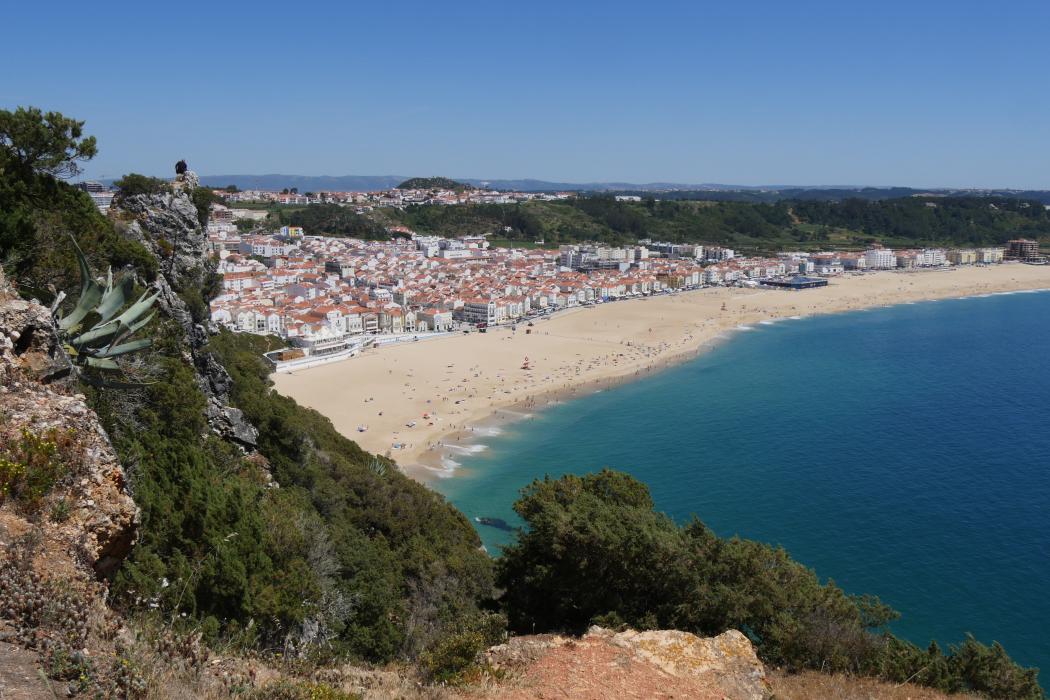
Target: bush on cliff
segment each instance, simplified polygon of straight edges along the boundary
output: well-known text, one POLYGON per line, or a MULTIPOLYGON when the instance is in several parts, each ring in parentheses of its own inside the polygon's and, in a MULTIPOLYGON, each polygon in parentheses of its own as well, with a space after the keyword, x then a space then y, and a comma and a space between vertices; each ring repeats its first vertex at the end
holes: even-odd
MULTIPOLYGON (((257 337, 225 335, 215 339, 211 350, 231 368, 233 400, 261 430, 260 453, 247 458, 239 448, 213 434, 205 414, 207 402, 190 356, 188 334, 178 322, 161 314, 146 330, 155 341, 149 365, 152 383, 130 391, 100 391, 84 387, 128 473, 130 486, 143 515, 137 544, 112 581, 110 601, 128 612, 161 616, 167 625, 198 625, 214 639, 221 636, 253 648, 306 651, 381 661, 415 656, 454 629, 453 621, 476 614, 478 603, 492 592, 492 566, 469 522, 439 496, 390 468, 373 469, 374 458, 337 433, 327 419, 271 392, 257 337), (270 486, 270 468, 281 487, 270 486)), ((157 275, 157 262, 143 246, 123 239, 85 194, 56 179, 47 168, 21 167, 22 133, 38 134, 37 123, 4 130, 8 113, 0 111, 0 259, 24 292, 50 299, 49 283, 58 290, 77 288, 77 265, 67 234, 74 234, 95 269, 133 264, 146 281, 157 275)), ((175 288, 198 322, 206 320, 208 302, 216 290, 214 274, 202 259, 200 269, 175 288)), ((41 162, 54 171, 89 155, 78 135, 64 126, 44 139, 54 151, 41 162)), ((168 185, 138 175, 122 179, 125 194, 165 191, 168 185)), ((198 216, 209 198, 197 194, 198 216)))
POLYGON ((749 635, 765 662, 791 669, 810 668, 878 676, 897 681, 910 679, 949 691, 974 691, 998 698, 1042 698, 1034 670, 1017 667, 998 644, 988 648, 970 638, 944 655, 938 648, 927 652, 889 634, 884 628, 897 614, 875 598, 850 596, 830 582, 822 583, 812 571, 792 560, 784 550, 748 540, 718 538, 697 519, 682 527, 656 511, 647 487, 626 474, 605 470, 596 474, 537 480, 524 489, 514 508, 527 525, 498 562, 497 584, 505 591, 502 599, 512 630, 523 633, 562 631, 581 633, 590 623, 619 624, 645 629, 673 628, 710 636, 734 627, 749 635))
POLYGON ((172 192, 171 184, 162 179, 135 173, 129 173, 113 183, 118 192, 117 199, 128 198, 139 195, 151 195, 172 192))
POLYGON ((42 114, 40 110, 20 108, 14 111, 0 110, 0 262, 23 294, 36 296, 48 303, 58 290, 79 288, 78 265, 69 238, 75 236, 95 269, 105 270, 111 264, 115 270, 130 265, 146 279, 152 279, 157 269, 157 263, 143 246, 120 237, 106 219, 101 216, 89 196, 57 178, 79 172, 78 161, 90 159, 95 153, 94 138, 82 136, 82 122, 76 122, 56 113, 42 114))
POLYGON ((442 635, 462 617, 474 614, 478 601, 490 595, 492 587, 492 563, 480 549, 480 539, 464 516, 437 494, 391 468, 373 469, 374 458, 336 431, 328 419, 273 391, 268 368, 260 354, 272 347, 273 339, 223 332, 213 338, 211 346, 233 378, 232 400, 260 431, 260 450, 270 463, 274 475, 284 491, 293 492, 323 516, 341 575, 336 585, 358 601, 359 613, 343 634, 357 646, 377 645, 383 649, 378 658, 389 658, 401 652, 413 657, 442 635))
POLYGON ((327 657, 345 655, 379 662, 418 655, 462 616, 471 616, 492 588, 492 566, 467 520, 437 495, 392 469, 371 469, 374 458, 337 433, 327 419, 272 392, 261 352, 269 346, 263 337, 225 333, 213 339, 211 349, 233 376, 232 400, 260 430, 260 458, 247 458, 235 447, 211 434, 204 416, 205 401, 191 368, 181 356, 183 337, 177 324, 165 321, 157 330, 157 379, 139 395, 95 393, 91 396, 128 470, 136 501, 144 516, 139 542, 113 581, 113 600, 130 611, 152 606, 171 618, 206 622, 205 629, 256 648, 309 650, 327 657), (281 487, 268 487, 268 469, 281 487))

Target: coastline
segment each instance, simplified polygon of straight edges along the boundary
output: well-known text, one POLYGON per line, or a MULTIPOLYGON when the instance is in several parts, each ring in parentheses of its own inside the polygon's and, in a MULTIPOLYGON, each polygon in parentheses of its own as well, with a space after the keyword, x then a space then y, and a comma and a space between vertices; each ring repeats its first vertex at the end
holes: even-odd
POLYGON ((800 292, 717 287, 570 310, 535 323, 528 335, 522 323, 514 333, 507 326, 484 334, 450 336, 425 343, 403 344, 369 351, 347 361, 274 376, 277 390, 328 416, 338 430, 368 451, 390 455, 405 474, 424 482, 455 475, 456 458, 482 448, 477 442, 496 433, 508 420, 523 419, 549 405, 643 377, 671 365, 686 361, 736 333, 761 324, 820 314, 847 312, 921 301, 1050 288, 1050 266, 1007 264, 990 267, 954 268, 946 271, 880 272, 832 279, 828 287, 800 292), (530 357, 531 371, 520 368, 525 357, 530 357), (369 426, 365 432, 357 432, 358 425, 369 426))

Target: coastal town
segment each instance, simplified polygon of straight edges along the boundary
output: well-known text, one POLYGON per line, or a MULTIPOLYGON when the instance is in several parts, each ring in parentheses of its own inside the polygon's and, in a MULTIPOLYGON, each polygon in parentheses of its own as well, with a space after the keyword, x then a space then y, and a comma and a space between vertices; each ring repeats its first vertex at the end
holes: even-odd
POLYGON ((829 278, 881 270, 951 270, 958 266, 991 265, 1031 256, 1033 242, 1020 239, 1001 247, 896 250, 875 246, 861 252, 783 252, 774 257, 746 257, 724 247, 641 240, 630 246, 572 245, 555 249, 492 246, 484 234, 445 238, 401 230, 387 242, 323 236, 292 225, 278 231, 242 233, 234 222, 250 212, 213 204, 208 227, 209 246, 222 278, 222 293, 212 301, 211 320, 234 331, 276 335, 286 340, 290 347, 269 357, 278 366, 301 366, 306 361, 350 356, 371 345, 419 339, 424 334, 485 331, 497 326, 518 324, 565 309, 714 286, 775 287, 799 290, 827 285, 829 278))

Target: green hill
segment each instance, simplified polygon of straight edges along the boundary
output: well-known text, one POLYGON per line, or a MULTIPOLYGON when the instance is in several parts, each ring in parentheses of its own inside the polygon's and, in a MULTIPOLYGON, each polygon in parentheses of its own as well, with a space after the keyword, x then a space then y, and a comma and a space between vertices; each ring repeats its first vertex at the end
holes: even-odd
POLYGON ((444 177, 417 177, 406 180, 398 185, 396 189, 436 189, 462 191, 462 190, 471 189, 470 185, 463 183, 444 177))
POLYGON ((859 249, 876 242, 895 247, 913 247, 937 245, 964 246, 998 244, 1019 236, 1038 238, 1050 243, 1050 212, 1035 201, 997 197, 911 197, 876 201, 857 199, 834 201, 799 200, 768 203, 695 201, 646 199, 641 202, 621 202, 604 195, 557 201, 533 201, 502 205, 411 206, 405 210, 385 209, 371 215, 378 220, 402 224, 417 232, 449 236, 495 232, 501 240, 530 242, 542 239, 548 246, 594 240, 611 244, 629 244, 643 238, 664 241, 724 245, 746 253, 769 253, 789 249, 859 249))

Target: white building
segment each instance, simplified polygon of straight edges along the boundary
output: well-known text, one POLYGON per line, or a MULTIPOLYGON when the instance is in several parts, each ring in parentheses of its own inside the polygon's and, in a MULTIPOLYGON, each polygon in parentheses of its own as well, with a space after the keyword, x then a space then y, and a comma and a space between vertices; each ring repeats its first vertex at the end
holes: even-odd
POLYGON ((942 249, 923 249, 920 265, 926 267, 933 267, 946 265, 948 261, 946 251, 942 249))
POLYGON ((495 301, 487 300, 474 300, 472 301, 466 301, 459 310, 460 317, 463 321, 474 324, 483 324, 492 325, 498 322, 498 306, 495 301))
POLYGON ((897 260, 893 250, 881 248, 874 248, 866 251, 864 255, 866 269, 894 269, 897 265, 897 260))

